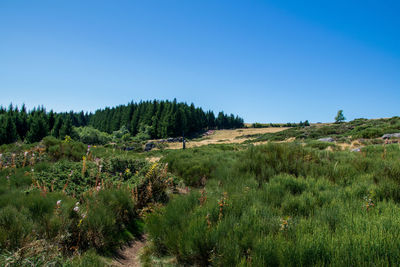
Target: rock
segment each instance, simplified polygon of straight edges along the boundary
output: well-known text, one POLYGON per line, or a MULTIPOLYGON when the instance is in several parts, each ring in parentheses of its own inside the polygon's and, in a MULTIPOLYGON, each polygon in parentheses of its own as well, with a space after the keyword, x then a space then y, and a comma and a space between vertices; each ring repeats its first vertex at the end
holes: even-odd
POLYGON ((150 143, 146 143, 145 146, 144 150, 147 152, 151 150, 157 146, 152 142, 148 142, 150 143))
POLYGON ((350 150, 352 151, 350 152, 361 152, 361 148, 354 148, 350 150))
POLYGON ((400 133, 393 133, 391 134, 384 134, 382 137, 382 139, 398 138, 400 138, 400 133))
POLYGON ((318 139, 318 141, 325 142, 334 142, 334 139, 330 137, 326 138, 322 138, 318 139))

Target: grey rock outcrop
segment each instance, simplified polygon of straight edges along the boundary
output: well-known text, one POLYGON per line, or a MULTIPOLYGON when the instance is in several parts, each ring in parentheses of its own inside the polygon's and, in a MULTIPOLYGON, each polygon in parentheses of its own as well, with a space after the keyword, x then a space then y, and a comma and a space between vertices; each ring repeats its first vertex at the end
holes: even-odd
POLYGON ((146 151, 146 152, 151 150, 157 146, 152 142, 148 142, 150 143, 146 143, 145 146, 144 150, 146 151))
POLYGON ((384 139, 396 138, 400 138, 400 133, 393 133, 391 134, 385 134, 381 137, 384 139))
POLYGON ((326 137, 328 138, 322 138, 318 139, 318 141, 325 142, 334 142, 334 139, 330 137, 326 137))

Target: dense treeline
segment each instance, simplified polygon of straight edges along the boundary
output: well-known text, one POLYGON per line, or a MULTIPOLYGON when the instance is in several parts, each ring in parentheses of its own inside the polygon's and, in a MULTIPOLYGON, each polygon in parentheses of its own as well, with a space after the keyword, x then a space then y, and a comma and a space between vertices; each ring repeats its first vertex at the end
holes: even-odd
POLYGON ((24 104, 20 109, 10 104, 9 108, 7 109, 0 107, 0 144, 6 144, 14 142, 18 140, 24 140, 29 143, 31 143, 39 141, 46 136, 51 135, 58 138, 63 138, 67 135, 72 135, 73 127, 86 126, 90 115, 82 112, 78 113, 70 112, 60 113, 56 113, 52 111, 47 112, 43 106, 34 109, 28 112, 24 104))
POLYGON ((124 126, 128 129, 131 134, 135 135, 140 132, 147 131, 152 138, 162 138, 176 136, 181 136, 183 132, 188 135, 207 129, 226 129, 239 128, 243 127, 243 119, 233 115, 229 115, 219 112, 217 118, 211 110, 206 112, 200 108, 196 108, 193 103, 190 106, 185 103, 178 103, 175 98, 174 101, 149 101, 137 103, 132 102, 127 105, 123 105, 112 108, 106 108, 101 110, 97 110, 90 118, 89 125, 102 131, 109 133, 118 130, 124 126))
POLYGON ((23 140, 29 143, 39 141, 44 137, 50 135, 58 138, 62 138, 73 135, 73 126, 77 127, 84 126, 91 126, 101 131, 109 133, 120 130, 122 128, 127 129, 131 135, 135 135, 139 133, 145 133, 152 138, 161 138, 179 136, 183 133, 190 135, 204 130, 217 128, 222 129, 240 128, 243 127, 243 119, 233 115, 227 115, 220 111, 217 118, 212 111, 205 112, 200 108, 196 108, 193 103, 190 106, 185 103, 177 103, 177 101, 157 101, 155 100, 137 103, 132 102, 127 105, 122 105, 112 108, 107 108, 98 110, 93 114, 89 114, 82 111, 78 113, 72 112, 56 113, 52 111, 47 112, 43 106, 27 111, 24 104, 21 108, 15 107, 11 104, 7 109, 0 106, 0 144, 6 144, 14 142, 18 140, 23 140))

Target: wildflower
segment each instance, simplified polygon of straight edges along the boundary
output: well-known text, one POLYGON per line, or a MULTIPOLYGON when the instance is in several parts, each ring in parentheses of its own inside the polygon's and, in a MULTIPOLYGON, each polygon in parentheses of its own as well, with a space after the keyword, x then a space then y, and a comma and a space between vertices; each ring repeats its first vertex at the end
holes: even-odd
POLYGON ((212 226, 212 224, 210 219, 210 215, 209 212, 206 216, 207 224, 208 228, 211 228, 212 226))
POLYGON ((85 214, 87 213, 82 213, 81 215, 82 219, 85 219, 87 215, 85 214))
POLYGON ((225 206, 228 206, 227 201, 228 197, 227 192, 224 192, 223 195, 222 199, 220 199, 218 203, 219 205, 219 222, 222 219, 223 215, 223 210, 225 206))
POLYGON ((8 176, 6 176, 6 177, 8 181, 10 177, 8 176))
POLYGON ((96 190, 99 192, 101 190, 101 186, 100 185, 96 187, 96 190))
POLYGON ((28 154, 28 152, 26 150, 24 153, 25 158, 28 154))
POLYGON ((289 226, 289 221, 290 223, 291 218, 292 217, 288 216, 285 218, 280 220, 281 222, 280 229, 281 231, 285 231, 288 230, 289 226))
POLYGON ((201 207, 206 201, 207 199, 207 193, 205 189, 202 189, 201 192, 201 197, 199 199, 201 207))
POLYGON ((77 202, 76 201, 75 206, 79 206, 79 204, 81 203, 77 202))
POLYGON ((63 200, 58 200, 57 202, 57 206, 60 206, 62 201, 63 200))
POLYGON ((369 210, 369 209, 374 207, 376 205, 374 204, 372 199, 366 196, 365 198, 364 196, 364 199, 366 203, 364 206, 365 207, 368 212, 369 210))
POLYGON ((77 206, 75 206, 73 210, 76 212, 78 212, 79 211, 79 207, 77 206))
POLYGON ((125 171, 126 174, 130 174, 130 169, 128 167, 125 171))

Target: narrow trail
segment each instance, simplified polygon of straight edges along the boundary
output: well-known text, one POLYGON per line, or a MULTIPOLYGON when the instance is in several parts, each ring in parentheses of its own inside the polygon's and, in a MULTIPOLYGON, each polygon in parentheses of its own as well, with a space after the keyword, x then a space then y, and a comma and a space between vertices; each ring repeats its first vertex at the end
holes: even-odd
POLYGON ((147 240, 147 236, 145 234, 141 240, 137 240, 132 243, 131 246, 127 246, 123 249, 121 251, 119 254, 118 258, 114 259, 111 265, 112 266, 118 267, 123 266, 135 267, 139 267, 141 266, 139 257, 140 253, 140 251, 145 245, 147 240))

